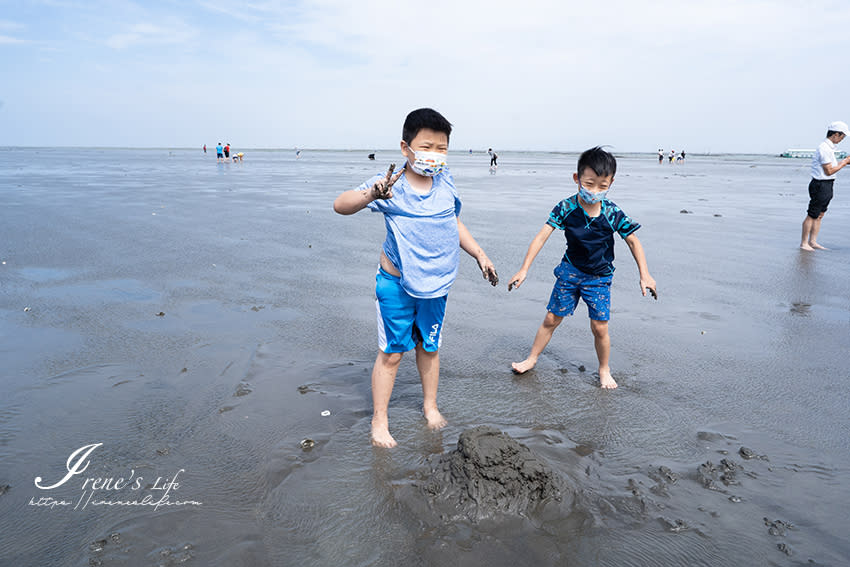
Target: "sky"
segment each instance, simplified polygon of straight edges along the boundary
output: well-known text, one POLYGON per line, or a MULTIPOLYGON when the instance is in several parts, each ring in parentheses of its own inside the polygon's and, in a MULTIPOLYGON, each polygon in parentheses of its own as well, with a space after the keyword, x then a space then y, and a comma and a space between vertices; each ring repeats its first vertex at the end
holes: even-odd
POLYGON ((452 121, 451 149, 579 151, 600 144, 621 152, 654 152, 659 148, 703 152, 779 153, 787 148, 813 148, 823 139, 828 122, 850 118, 850 1, 723 0, 705 1, 440 0, 411 2, 383 0, 254 1, 0 0, 0 146, 43 146, 198 147, 228 141, 239 147, 373 149, 398 148, 403 120, 408 111, 428 105, 452 121))

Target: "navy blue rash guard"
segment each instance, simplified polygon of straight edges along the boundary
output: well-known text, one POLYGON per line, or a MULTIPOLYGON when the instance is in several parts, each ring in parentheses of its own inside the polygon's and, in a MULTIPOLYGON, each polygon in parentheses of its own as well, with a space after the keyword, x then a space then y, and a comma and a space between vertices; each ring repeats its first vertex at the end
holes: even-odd
POLYGON ((601 211, 598 217, 589 217, 580 205, 576 194, 558 203, 551 212, 547 221, 550 226, 564 231, 567 244, 564 260, 585 273, 602 276, 613 274, 614 244, 613 233, 617 233, 624 239, 639 229, 640 225, 627 216, 616 204, 607 200, 601 201, 601 211))

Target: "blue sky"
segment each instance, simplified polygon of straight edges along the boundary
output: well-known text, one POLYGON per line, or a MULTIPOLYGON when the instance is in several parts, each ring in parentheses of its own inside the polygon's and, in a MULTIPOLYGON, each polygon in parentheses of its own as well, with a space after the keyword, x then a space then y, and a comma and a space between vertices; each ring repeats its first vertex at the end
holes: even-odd
POLYGON ((406 2, 351 0, 214 2, 210 0, 164 1, 0 0, 0 145, 193 147, 227 140, 241 147, 396 148, 405 114, 424 105, 438 109, 454 124, 453 149, 578 150, 605 143, 620 151, 653 151, 660 147, 691 151, 777 153, 789 147, 813 147, 821 140, 827 123, 838 118, 850 122, 850 1, 826 1, 592 2, 518 0, 406 2))

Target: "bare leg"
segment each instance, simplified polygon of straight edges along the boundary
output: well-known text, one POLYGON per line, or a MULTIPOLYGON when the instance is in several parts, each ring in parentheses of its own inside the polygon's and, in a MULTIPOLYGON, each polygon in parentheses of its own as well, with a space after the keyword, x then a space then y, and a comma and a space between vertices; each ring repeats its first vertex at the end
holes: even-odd
POLYGON ((423 392, 423 412, 427 422, 428 427, 432 429, 440 429, 446 426, 447 422, 438 410, 437 403, 437 394, 439 379, 439 355, 438 351, 432 352, 425 351, 419 343, 416 348, 416 358, 417 366, 420 376, 423 392))
POLYGON ((381 447, 393 447, 398 444, 388 431, 388 406, 398 368, 404 353, 386 353, 379 351, 373 368, 372 379, 373 414, 371 426, 371 436, 372 444, 381 447))
POLYGON ((526 372, 534 367, 539 356, 548 344, 555 330, 563 320, 563 317, 547 312, 543 322, 537 332, 529 355, 524 361, 512 363, 512 368, 515 373, 521 374, 526 372))
POLYGON ((802 231, 800 248, 804 250, 810 251, 815 250, 809 245, 809 241, 812 230, 812 226, 815 220, 811 217, 807 215, 804 220, 802 226, 802 231))
POLYGON ((608 331, 608 321, 603 321, 591 320, 591 328, 594 338, 594 344, 598 359, 599 365, 598 369, 601 387, 607 389, 617 388, 617 384, 611 375, 609 366, 610 344, 610 339, 608 331))
POLYGON ((809 245, 814 249, 828 250, 827 248, 817 243, 817 235, 819 234, 821 223, 825 213, 821 213, 817 219, 813 219, 810 237, 809 238, 809 245))

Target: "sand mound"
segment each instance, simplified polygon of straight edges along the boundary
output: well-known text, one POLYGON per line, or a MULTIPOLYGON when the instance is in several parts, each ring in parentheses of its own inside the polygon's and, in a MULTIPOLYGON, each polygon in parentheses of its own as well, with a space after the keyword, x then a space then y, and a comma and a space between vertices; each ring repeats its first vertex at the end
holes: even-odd
POLYGON ((456 450, 441 456, 431 463, 430 472, 425 479, 416 484, 419 491, 441 518, 464 517, 476 521, 499 514, 530 515, 541 505, 551 501, 562 502, 563 482, 553 470, 527 447, 501 431, 487 426, 480 426, 463 432, 460 436, 456 450))

